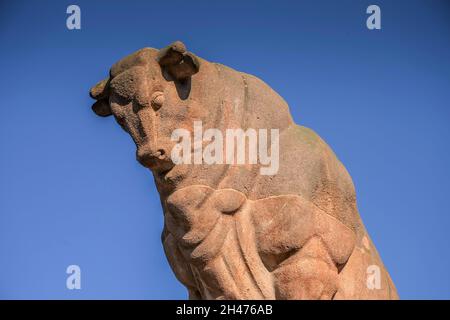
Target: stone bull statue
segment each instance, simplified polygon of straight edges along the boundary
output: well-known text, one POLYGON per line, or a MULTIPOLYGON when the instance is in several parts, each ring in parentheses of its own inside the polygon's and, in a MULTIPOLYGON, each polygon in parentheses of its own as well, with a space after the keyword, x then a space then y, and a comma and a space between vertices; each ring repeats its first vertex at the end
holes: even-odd
POLYGON ((136 155, 139 162, 152 171, 161 200, 165 220, 162 241, 169 263, 178 279, 187 287, 190 299, 398 299, 396 289, 359 217, 353 183, 347 171, 326 143, 314 132, 293 122, 286 102, 264 82, 254 76, 236 71, 223 65, 206 61, 187 51, 184 43, 176 42, 163 49, 144 48, 124 58, 112 66, 109 77, 93 87, 89 93, 96 101, 92 108, 97 115, 105 117, 112 115, 123 129, 130 134, 137 147, 136 155), (261 164, 205 163, 181 163, 172 159, 171 153, 177 142, 173 137, 173 132, 181 128, 193 131, 194 121, 201 121, 203 129, 214 128, 224 132, 229 128, 279 130, 279 167, 275 174, 261 174, 261 164))

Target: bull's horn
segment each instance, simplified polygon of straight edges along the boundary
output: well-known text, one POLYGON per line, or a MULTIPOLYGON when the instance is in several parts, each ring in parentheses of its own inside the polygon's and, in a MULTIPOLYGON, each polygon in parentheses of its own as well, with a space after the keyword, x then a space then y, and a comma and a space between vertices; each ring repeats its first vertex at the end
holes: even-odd
POLYGON ((177 41, 159 51, 157 58, 158 62, 162 68, 166 69, 170 76, 177 80, 183 80, 188 78, 199 71, 199 62, 196 56, 191 53, 187 52, 185 45, 181 41, 177 41))

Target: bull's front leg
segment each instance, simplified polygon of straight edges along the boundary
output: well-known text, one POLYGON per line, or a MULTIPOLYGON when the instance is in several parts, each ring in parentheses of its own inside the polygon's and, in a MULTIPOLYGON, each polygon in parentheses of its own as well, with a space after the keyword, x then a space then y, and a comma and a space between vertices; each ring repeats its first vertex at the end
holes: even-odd
POLYGON ((258 244, 255 238, 253 223, 251 219, 252 201, 248 201, 243 193, 232 189, 225 189, 215 190, 209 187, 197 185, 186 187, 175 192, 166 200, 165 223, 170 235, 165 242, 166 254, 173 257, 172 265, 179 279, 189 288, 193 282, 189 279, 194 278, 196 288, 199 296, 203 299, 274 299, 273 277, 264 266, 258 254, 258 244), (191 273, 186 274, 185 270, 189 270, 189 265, 191 273))
POLYGON ((355 244, 355 235, 353 231, 339 221, 325 213, 307 201, 297 196, 288 195, 269 198, 255 201, 253 205, 253 218, 256 228, 256 238, 261 257, 266 267, 272 273, 276 299, 332 299, 338 290, 339 274, 353 251, 355 244))
POLYGON ((322 299, 327 300, 332 299, 338 288, 338 270, 328 252, 328 250, 320 237, 314 237, 312 238, 298 251, 285 260, 273 271, 276 299, 315 300, 322 299))
POLYGON ((162 240, 164 251, 170 266, 174 273, 176 277, 188 290, 190 300, 197 300, 202 298, 198 290, 195 278, 192 272, 191 267, 184 258, 182 253, 178 246, 177 242, 171 233, 170 234, 165 227, 162 233, 162 240))
POLYGON ((242 255, 236 228, 236 217, 246 200, 244 195, 237 191, 230 189, 215 190, 207 186, 196 185, 179 189, 169 197, 165 203, 165 223, 169 235, 165 241, 166 253, 178 279, 186 285, 194 297, 198 296, 204 299, 240 299, 253 297, 253 291, 259 292, 252 281, 251 272, 246 266, 246 262, 242 255))

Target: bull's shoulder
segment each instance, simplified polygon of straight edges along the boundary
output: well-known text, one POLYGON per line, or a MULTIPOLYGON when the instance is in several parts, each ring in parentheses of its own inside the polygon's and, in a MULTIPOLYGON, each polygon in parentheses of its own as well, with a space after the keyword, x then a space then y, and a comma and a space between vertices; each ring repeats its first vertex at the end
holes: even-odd
POLYGON ((249 198, 259 199, 271 196, 286 195, 298 195, 315 205, 324 212, 340 221, 350 228, 355 231, 360 228, 360 220, 356 205, 355 191, 351 177, 330 147, 312 130, 303 126, 293 125, 280 133, 279 164, 279 169, 276 175, 268 177, 259 177, 249 198))
POLYGON ((354 185, 350 175, 345 167, 327 143, 316 133, 312 130, 306 127, 296 126, 293 137, 297 142, 298 153, 304 154, 304 162, 306 167, 311 167, 309 180, 313 182, 309 186, 309 193, 311 201, 325 212, 339 220, 352 229, 358 232, 361 226, 360 219, 356 204, 356 195, 354 185))
POLYGON ((233 105, 233 112, 243 127, 250 128, 278 128, 283 129, 293 124, 288 105, 284 99, 264 81, 253 75, 238 71, 230 67, 217 63, 209 63, 208 81, 215 81, 218 85, 216 92, 220 92, 220 97, 223 102, 233 105))

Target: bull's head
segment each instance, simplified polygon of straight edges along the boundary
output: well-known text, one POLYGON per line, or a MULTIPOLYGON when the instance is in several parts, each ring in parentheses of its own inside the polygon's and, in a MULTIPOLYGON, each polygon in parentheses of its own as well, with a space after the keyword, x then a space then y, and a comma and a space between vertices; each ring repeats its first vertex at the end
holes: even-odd
POLYGON ((126 57, 115 64, 110 70, 110 76, 97 84, 89 90, 91 97, 97 100, 92 107, 93 111, 98 115, 104 117, 113 115, 121 127, 131 135, 137 147, 137 158, 140 163, 158 173, 168 172, 173 166, 170 156, 170 151, 174 143, 170 138, 172 130, 177 127, 183 126, 183 119, 189 119, 190 115, 181 107, 183 100, 188 99, 191 88, 191 76, 200 71, 199 59, 187 51, 183 43, 178 41, 163 49, 144 48, 126 57))

